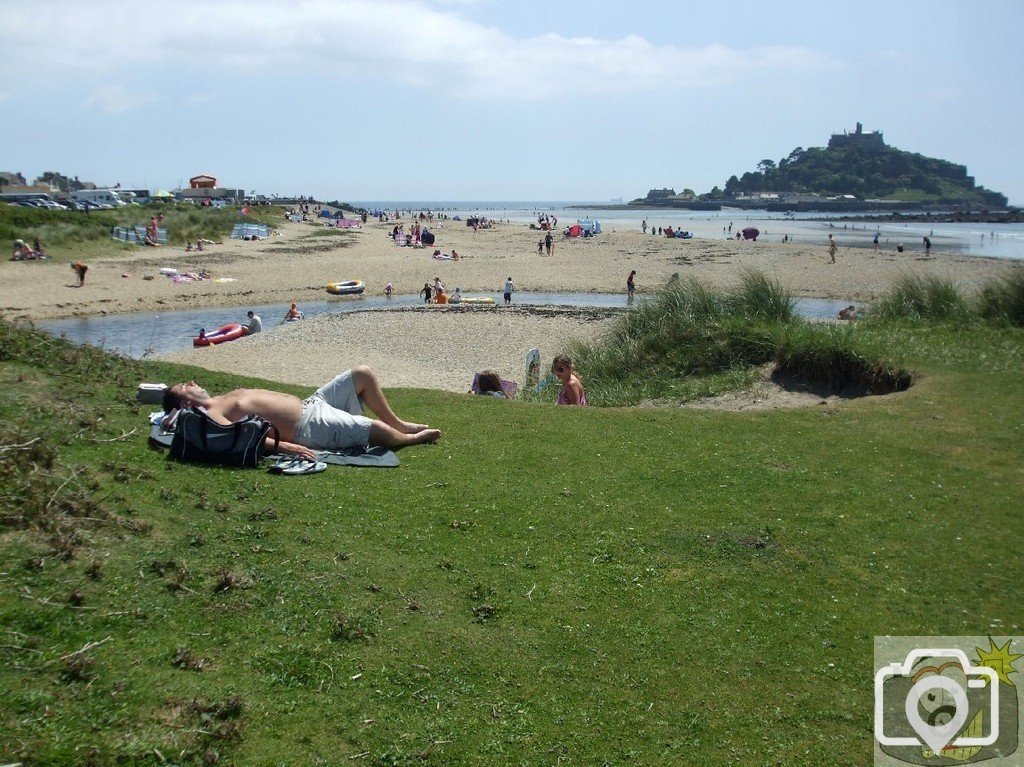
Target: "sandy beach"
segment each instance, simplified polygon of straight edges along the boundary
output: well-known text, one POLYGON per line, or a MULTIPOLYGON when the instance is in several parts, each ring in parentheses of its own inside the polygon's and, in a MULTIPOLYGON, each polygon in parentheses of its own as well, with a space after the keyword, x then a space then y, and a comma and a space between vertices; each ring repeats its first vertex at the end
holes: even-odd
MULTIPOLYGON (((430 227, 443 254, 458 250, 460 261, 433 260, 432 249, 397 248, 388 236, 392 225, 372 222, 358 230, 338 230, 315 223, 286 223, 272 239, 255 242, 231 240, 188 254, 181 247, 127 248, 111 242, 110 255, 91 260, 86 286, 78 289, 66 262, 3 262, 0 274, 0 313, 9 321, 32 321, 76 316, 281 303, 282 316, 289 301, 323 300, 326 283, 350 279, 364 280, 367 294, 380 294, 388 281, 398 294, 413 294, 439 276, 451 292, 458 285, 465 294, 499 292, 507 276, 512 278, 518 291, 624 293, 626 274, 636 268, 638 293, 654 292, 675 273, 717 286, 733 285, 745 269, 756 269, 776 278, 796 296, 871 301, 903 273, 931 274, 950 279, 967 288, 1021 267, 1020 262, 938 252, 929 258, 883 250, 840 248, 836 264, 829 264, 827 247, 705 239, 675 240, 628 231, 609 231, 590 239, 564 240, 558 233, 552 256, 537 254, 537 242, 544 234, 521 224, 499 224, 476 232, 458 221, 437 221, 430 227), (177 283, 158 273, 161 267, 208 272, 234 281, 177 283)), ((547 358, 574 338, 595 339, 611 320, 594 312, 505 310, 501 307, 470 311, 450 311, 434 306, 425 310, 360 312, 312 318, 213 349, 188 350, 171 356, 178 361, 315 386, 339 370, 363 361, 380 370, 386 386, 426 387, 465 391, 474 371, 491 366, 509 378, 522 379, 522 361, 528 348, 538 345, 547 358)))

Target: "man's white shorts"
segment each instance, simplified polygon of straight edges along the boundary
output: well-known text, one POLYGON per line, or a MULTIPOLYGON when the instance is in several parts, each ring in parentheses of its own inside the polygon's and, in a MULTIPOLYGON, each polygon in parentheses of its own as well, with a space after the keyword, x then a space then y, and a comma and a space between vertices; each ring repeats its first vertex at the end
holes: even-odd
POLYGON ((322 387, 303 402, 302 411, 296 432, 296 442, 315 450, 345 450, 354 447, 368 447, 371 419, 362 415, 362 404, 355 390, 350 371, 346 371, 322 387))

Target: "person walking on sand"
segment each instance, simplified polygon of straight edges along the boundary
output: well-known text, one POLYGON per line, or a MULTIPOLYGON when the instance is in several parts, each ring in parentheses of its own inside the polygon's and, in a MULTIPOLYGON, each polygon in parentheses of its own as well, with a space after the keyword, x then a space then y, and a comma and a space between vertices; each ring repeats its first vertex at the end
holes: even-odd
POLYGON ((424 297, 424 303, 430 303, 432 296, 432 289, 429 283, 425 283, 419 294, 424 297))
POLYGON ((930 256, 931 245, 931 241, 929 236, 924 236, 923 241, 925 248, 926 257, 930 256))
POLYGON ((554 241, 550 231, 545 235, 544 241, 546 252, 548 256, 552 256, 553 244, 554 241))
POLYGON ((648 227, 646 220, 645 218, 642 222, 642 233, 646 235, 648 227))
POLYGON ((503 288, 503 293, 504 303, 507 307, 511 302, 511 296, 515 289, 511 276, 509 276, 503 288))
POLYGON ((543 255, 544 245, 544 240, 542 239, 538 241, 537 248, 537 254, 539 255, 543 255))
POLYGON ((828 236, 828 240, 829 244, 828 246, 830 259, 829 263, 835 264, 836 262, 835 256, 837 251, 837 245, 836 241, 831 233, 828 236))
POLYGON ((634 298, 635 286, 634 278, 636 274, 636 270, 632 270, 629 274, 627 278, 626 284, 627 290, 627 296, 630 301, 634 298))

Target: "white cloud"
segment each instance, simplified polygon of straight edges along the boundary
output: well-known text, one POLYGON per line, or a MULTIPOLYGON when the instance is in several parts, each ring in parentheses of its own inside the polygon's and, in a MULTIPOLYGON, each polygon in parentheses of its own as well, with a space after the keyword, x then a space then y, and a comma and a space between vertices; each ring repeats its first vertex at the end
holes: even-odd
POLYGON ((95 88, 85 102, 86 106, 100 109, 109 113, 120 113, 139 106, 152 100, 150 97, 129 95, 121 85, 108 85, 95 88))
MULTIPOLYGON (((20 60, 41 66, 27 48, 39 39, 46 39, 49 65, 59 72, 107 73, 137 67, 222 68, 245 72, 288 71, 329 72, 332 76, 389 79, 469 98, 542 99, 687 87, 724 86, 756 76, 815 71, 835 63, 828 55, 805 48, 784 46, 739 50, 720 45, 696 47, 656 45, 639 36, 603 39, 552 34, 518 38, 497 29, 466 20, 455 10, 438 9, 414 0, 219 0, 179 0, 172 7, 115 0, 98 4, 66 0, 0 6, 0 27, 19 31, 8 43, 5 67, 18 69, 20 60), (109 47, 110 30, 131 29, 131 35, 118 35, 115 56, 109 47)), ((30 78, 33 69, 25 68, 20 74, 30 78)))

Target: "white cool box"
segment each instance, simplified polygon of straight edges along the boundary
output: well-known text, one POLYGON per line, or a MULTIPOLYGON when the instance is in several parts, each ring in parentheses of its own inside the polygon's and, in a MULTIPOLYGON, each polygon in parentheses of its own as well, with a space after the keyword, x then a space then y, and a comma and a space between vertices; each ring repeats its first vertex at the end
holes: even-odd
POLYGON ((136 397, 139 402, 151 404, 161 404, 164 392, 167 388, 166 384, 160 383, 141 383, 138 388, 136 397))

